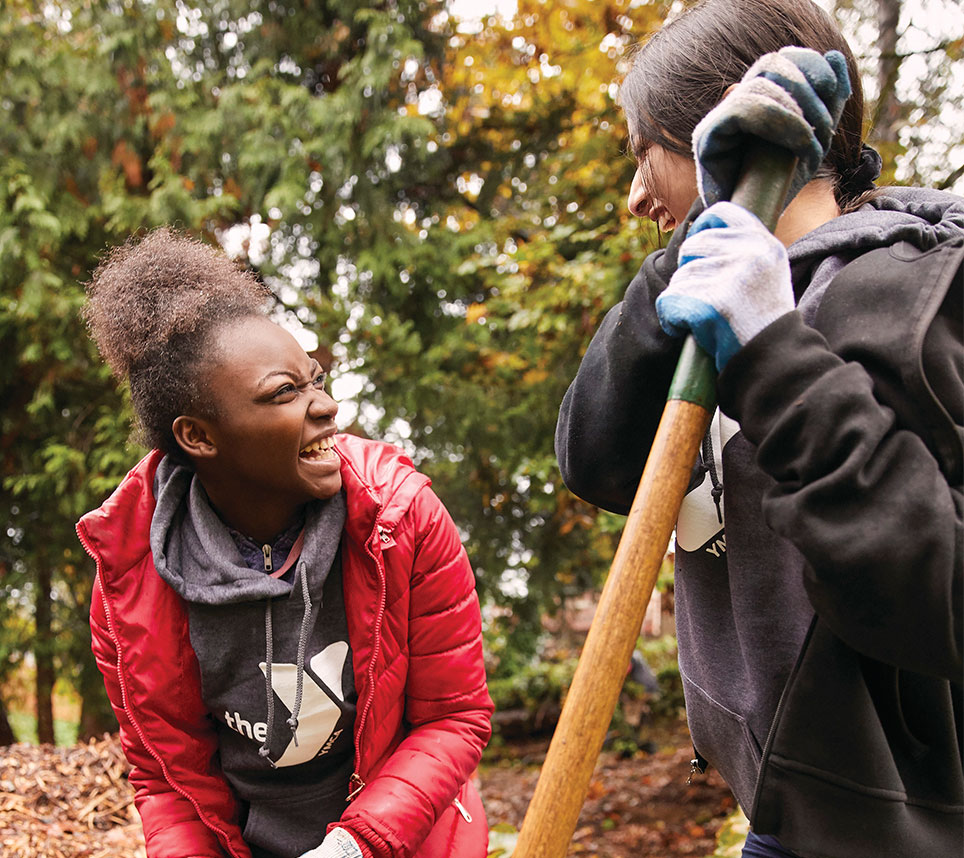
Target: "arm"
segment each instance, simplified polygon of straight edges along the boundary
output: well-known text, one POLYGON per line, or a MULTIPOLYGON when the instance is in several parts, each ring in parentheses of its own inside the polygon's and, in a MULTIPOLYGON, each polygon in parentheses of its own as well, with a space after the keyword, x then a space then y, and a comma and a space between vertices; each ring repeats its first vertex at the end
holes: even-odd
POLYGON ((563 399, 555 433, 555 448, 562 476, 568 488, 583 499, 609 510, 623 514, 629 511, 660 418, 682 343, 663 333, 653 305, 676 267, 678 247, 701 206, 698 200, 684 222, 677 227, 665 251, 658 251, 648 256, 625 293, 624 300, 610 310, 588 347, 577 374, 563 399))
MULTIPOLYGON (((792 311, 769 326, 738 352, 718 379, 721 408, 739 421, 746 436, 758 447, 758 463, 776 481, 764 498, 763 512, 768 525, 795 544, 808 561, 806 585, 817 614, 851 647, 878 660, 926 674, 938 674, 959 683, 962 673, 962 514, 964 507, 959 475, 953 485, 920 435, 899 424, 892 409, 878 401, 879 386, 866 366, 833 353, 825 338, 792 311)), ((954 333, 933 351, 960 368, 963 356, 960 318, 942 329, 954 333)), ((945 387, 947 403, 958 424, 961 420, 962 384, 958 375, 956 386, 945 387)))
MULTIPOLYGON (((92 648, 97 665, 103 676, 109 700, 119 724, 122 747, 131 768, 129 779, 135 790, 135 801, 144 829, 148 858, 223 858, 227 854, 212 831, 202 822, 197 808, 187 796, 176 791, 165 777, 163 764, 142 741, 141 734, 128 714, 124 691, 119 680, 117 648, 108 623, 99 573, 95 579, 91 605, 92 648)), ((191 745, 190 752, 208 766, 217 751, 213 732, 196 726, 191 735, 185 734, 191 745)), ((232 803, 225 784, 223 800, 228 804, 232 803)), ((209 808, 224 811, 225 807, 209 808)))
POLYGON ((481 634, 481 618, 474 577, 453 521, 435 494, 426 487, 419 492, 401 525, 414 527, 414 557, 411 571, 408 639, 409 661, 405 695, 405 721, 410 727, 405 737, 363 791, 349 805, 338 825, 370 843, 400 841, 402 846, 386 855, 413 855, 476 768, 491 731, 490 719, 493 707, 486 686, 481 634))

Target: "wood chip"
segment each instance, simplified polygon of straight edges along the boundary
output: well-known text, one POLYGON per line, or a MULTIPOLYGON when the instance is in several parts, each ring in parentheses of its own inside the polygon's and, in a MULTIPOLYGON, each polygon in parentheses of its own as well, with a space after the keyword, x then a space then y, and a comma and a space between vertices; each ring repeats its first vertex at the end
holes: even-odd
POLYGON ((145 858, 141 825, 133 805, 133 791, 127 780, 129 768, 117 737, 105 735, 102 739, 64 748, 20 743, 0 748, 0 855, 21 858, 145 858))

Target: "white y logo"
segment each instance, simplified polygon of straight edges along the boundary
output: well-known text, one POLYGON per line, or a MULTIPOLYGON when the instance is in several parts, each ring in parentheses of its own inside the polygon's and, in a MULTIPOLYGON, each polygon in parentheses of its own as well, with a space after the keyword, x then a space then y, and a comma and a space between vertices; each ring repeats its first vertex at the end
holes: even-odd
MULTIPOLYGON (((720 535, 724 528, 722 498, 718 509, 712 497, 712 480, 707 473, 700 484, 686 495, 680 509, 676 532, 678 548, 688 552, 697 551, 709 541, 720 535)), ((710 428, 715 466, 721 482, 723 475, 722 452, 725 445, 740 429, 739 424, 716 409, 710 428)), ((716 539, 706 550, 718 558, 721 545, 725 549, 725 540, 716 539)))
MULTIPOLYGON (((313 759, 321 750, 330 737, 339 719, 341 711, 326 691, 316 683, 308 673, 304 673, 302 701, 297 731, 298 745, 292 740, 275 764, 279 767, 296 765, 313 759)), ((340 641, 331 644, 308 661, 311 669, 339 700, 343 700, 342 675, 348 651, 348 642, 340 641)), ((272 686, 274 691, 289 710, 293 711, 295 703, 297 670, 294 664, 272 664, 272 686)), ((259 664, 262 673, 266 673, 266 663, 259 664)))

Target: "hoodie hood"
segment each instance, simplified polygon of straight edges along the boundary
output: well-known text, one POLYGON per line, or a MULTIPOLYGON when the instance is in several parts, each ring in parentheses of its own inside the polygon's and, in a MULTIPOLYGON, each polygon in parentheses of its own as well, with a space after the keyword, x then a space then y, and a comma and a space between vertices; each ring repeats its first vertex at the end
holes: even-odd
POLYGON ((816 307, 830 281, 845 264, 869 251, 905 241, 921 251, 929 250, 944 241, 964 235, 964 198, 946 192, 929 189, 898 187, 881 188, 876 197, 856 211, 835 218, 807 234, 791 245, 788 251, 794 288, 798 299, 798 307, 808 322, 812 322, 816 307))
MULTIPOLYGON (((262 600, 288 596, 292 592, 293 581, 276 578, 247 566, 227 527, 213 510, 202 486, 193 470, 177 464, 166 456, 158 466, 154 481, 156 504, 150 531, 150 544, 155 566, 160 577, 188 602, 209 605, 219 605, 262 600)), ((308 504, 305 514, 305 536, 300 558, 313 569, 328 570, 337 550, 346 515, 346 505, 343 492, 329 499, 308 504)), ((322 587, 324 579, 313 581, 313 589, 322 587)))

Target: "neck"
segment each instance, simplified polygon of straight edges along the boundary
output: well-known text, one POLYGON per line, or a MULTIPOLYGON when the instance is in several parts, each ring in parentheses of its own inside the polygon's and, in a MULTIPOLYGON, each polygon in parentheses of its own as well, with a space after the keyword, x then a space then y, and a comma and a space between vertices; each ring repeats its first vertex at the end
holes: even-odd
POLYGON ((787 207, 779 219, 774 234, 787 247, 800 238, 818 227, 840 215, 840 209, 836 202, 831 181, 824 179, 816 179, 806 184, 787 207))
POLYGON ((275 537, 293 525, 303 513, 304 503, 291 499, 281 499, 277 497, 252 499, 236 486, 230 486, 206 478, 199 472, 199 477, 213 509, 225 524, 261 544, 271 543, 275 537))

